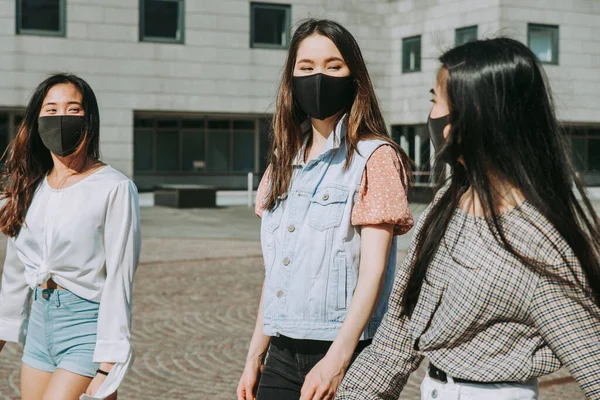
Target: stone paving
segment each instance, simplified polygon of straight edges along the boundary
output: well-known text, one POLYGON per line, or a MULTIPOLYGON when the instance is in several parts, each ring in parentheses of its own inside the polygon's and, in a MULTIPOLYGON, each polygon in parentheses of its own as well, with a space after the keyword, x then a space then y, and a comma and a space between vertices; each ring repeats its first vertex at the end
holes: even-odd
MULTIPOLYGON (((247 207, 231 207, 214 210, 191 210, 185 211, 154 207, 142 209, 142 224, 144 236, 143 251, 134 289, 134 310, 133 341, 137 354, 136 362, 120 390, 120 399, 182 399, 205 400, 235 399, 235 389, 244 365, 248 342, 252 332, 263 276, 262 261, 259 242, 259 221, 247 207)), ((19 374, 21 347, 10 343, 0 354, 0 400, 15 400, 19 398, 19 374)), ((585 399, 567 372, 563 370, 541 381, 541 399, 585 399)), ((424 364, 410 379, 400 399, 419 399, 419 385, 424 373, 424 364)), ((399 249, 401 257, 411 237, 407 235, 400 240, 399 249)), ((413 212, 418 215, 424 206, 413 206, 413 212)), ((0 244, 2 258, 5 245, 3 240, 0 244)))

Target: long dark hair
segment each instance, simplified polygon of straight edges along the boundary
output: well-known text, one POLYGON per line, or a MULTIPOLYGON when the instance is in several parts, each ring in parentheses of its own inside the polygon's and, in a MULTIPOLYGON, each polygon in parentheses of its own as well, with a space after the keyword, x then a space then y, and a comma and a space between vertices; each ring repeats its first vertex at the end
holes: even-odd
POLYGON ((85 155, 99 160, 99 135, 100 125, 98 104, 94 93, 89 85, 82 79, 74 75, 66 74, 57 74, 48 78, 37 86, 29 102, 15 138, 10 144, 3 157, 6 161, 2 177, 2 192, 0 197, 7 200, 0 210, 0 230, 7 236, 14 237, 18 234, 25 220, 25 216, 39 182, 53 168, 53 162, 50 151, 45 147, 38 133, 38 118, 42 108, 44 99, 51 88, 59 84, 72 84, 78 89, 82 96, 85 123, 82 137, 74 154, 75 159, 82 163, 85 162, 85 155))
POLYGON ((444 90, 450 111, 451 132, 448 139, 436 157, 436 164, 443 165, 445 159, 455 160, 446 190, 432 206, 417 237, 411 273, 403 299, 403 313, 409 317, 415 308, 429 264, 435 255, 461 197, 469 188, 480 200, 490 228, 502 246, 537 271, 553 278, 560 279, 538 260, 528 259, 517 251, 506 239, 494 207, 498 200, 494 193, 490 174, 515 187, 554 227, 569 245, 581 264, 596 304, 600 304, 600 268, 598 254, 600 246, 600 222, 577 176, 567 153, 567 143, 555 116, 552 99, 546 77, 539 61, 529 48, 517 41, 505 38, 497 38, 464 44, 444 53, 439 60, 443 64, 437 79, 444 90), (576 197, 574 186, 581 197, 580 202, 576 197), (461 156, 463 163, 456 162, 461 156))
MULTIPOLYGON (((302 41, 313 34, 321 35, 330 39, 338 49, 348 67, 356 85, 355 97, 350 109, 347 124, 347 132, 345 138, 347 156, 345 161, 348 168, 360 140, 377 138, 388 142, 400 155, 402 163, 406 169, 412 164, 402 149, 390 138, 360 49, 354 37, 341 25, 333 21, 327 20, 308 19, 301 22, 295 31, 291 40, 277 98, 277 103, 272 125, 272 142, 270 154, 271 164, 271 189, 264 207, 269 210, 274 208, 279 196, 288 191, 291 180, 293 159, 301 147, 303 133, 301 125, 308 118, 294 100, 292 80, 298 49, 302 41)), ((410 181, 410 173, 406 171, 407 176, 410 181)))

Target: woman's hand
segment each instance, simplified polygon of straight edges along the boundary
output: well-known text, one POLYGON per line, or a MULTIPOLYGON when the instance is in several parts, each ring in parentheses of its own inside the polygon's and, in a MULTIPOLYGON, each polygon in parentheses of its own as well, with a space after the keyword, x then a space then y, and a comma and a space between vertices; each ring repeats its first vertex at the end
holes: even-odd
POLYGON ((338 357, 331 355, 329 352, 325 357, 316 364, 306 377, 301 392, 300 400, 333 400, 338 387, 341 383, 346 371, 346 362, 338 357))
POLYGON ((237 390, 237 400, 255 400, 257 394, 258 384, 259 384, 263 366, 261 363, 258 363, 254 360, 249 360, 247 363, 241 378, 240 379, 237 390))
POLYGON ((90 383, 86 391, 86 395, 94 396, 98 390, 99 388, 106 378, 106 376, 101 374, 97 373, 90 383))

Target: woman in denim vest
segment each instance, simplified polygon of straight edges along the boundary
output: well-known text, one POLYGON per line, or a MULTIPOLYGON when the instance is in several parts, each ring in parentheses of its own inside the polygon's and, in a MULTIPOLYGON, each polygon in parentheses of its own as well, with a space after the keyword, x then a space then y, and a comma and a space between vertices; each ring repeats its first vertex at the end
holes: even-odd
POLYGON ((394 236, 407 232, 413 224, 406 197, 407 174, 404 169, 409 163, 401 149, 389 138, 364 61, 356 41, 346 29, 332 21, 311 19, 300 24, 293 36, 285 65, 274 118, 271 163, 259 187, 257 198, 257 214, 262 217, 261 241, 265 264, 265 277, 255 330, 251 342, 245 369, 237 390, 239 400, 331 399, 354 357, 369 344, 385 312, 393 278, 396 253, 394 236))
POLYGON ((99 160, 99 138, 100 124, 97 100, 90 86, 82 79, 74 75, 56 74, 39 84, 32 96, 17 134, 7 153, 2 195, 5 202, 0 211, 0 229, 8 238, 0 292, 0 351, 6 342, 25 342, 21 372, 21 395, 23 400, 58 399, 64 400, 117 398, 116 390, 133 362, 133 351, 130 341, 132 284, 140 253, 141 241, 137 188, 127 177, 99 160))

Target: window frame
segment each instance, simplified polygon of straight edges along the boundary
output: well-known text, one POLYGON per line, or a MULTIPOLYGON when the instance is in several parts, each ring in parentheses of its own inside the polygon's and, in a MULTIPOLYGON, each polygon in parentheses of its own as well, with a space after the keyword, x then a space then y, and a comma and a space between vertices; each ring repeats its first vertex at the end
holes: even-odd
POLYGON ((406 37, 402 39, 402 58, 401 63, 402 73, 413 73, 422 72, 422 35, 413 35, 415 36, 406 37), (411 41, 415 41, 418 40, 419 44, 419 55, 418 68, 414 69, 410 69, 406 67, 406 52, 407 46, 411 41))
POLYGON ((35 29, 30 29, 22 28, 22 17, 23 13, 22 6, 22 2, 25 0, 15 0, 16 8, 16 20, 15 28, 17 36, 18 35, 51 36, 52 37, 66 37, 66 0, 59 0, 59 30, 55 31, 35 29))
POLYGON ((475 40, 477 40, 479 36, 478 35, 478 25, 472 25, 470 26, 465 26, 460 28, 456 28, 455 31, 455 46, 465 44, 469 42, 459 43, 458 39, 460 35, 466 32, 474 31, 475 35, 475 40))
POLYGON ((279 3, 250 2, 250 49, 264 49, 283 50, 287 50, 291 41, 292 9, 291 4, 279 3), (282 8, 285 12, 286 34, 285 43, 281 44, 257 43, 254 40, 255 28, 254 30, 255 13, 257 8, 261 8, 281 10, 282 8))
POLYGON ((139 28, 139 42, 159 43, 178 44, 185 44, 185 0, 139 0, 139 20, 138 24, 139 28), (150 36, 145 36, 144 32, 146 24, 145 17, 145 6, 147 1, 159 1, 176 3, 179 5, 178 24, 179 37, 174 39, 170 38, 150 36))
POLYGON ((559 47, 560 37, 560 29, 559 25, 545 24, 531 23, 527 23, 527 45, 531 50, 531 32, 533 28, 553 29, 555 32, 555 36, 552 37, 554 43, 551 43, 552 49, 553 59, 550 61, 544 61, 540 59, 540 63, 548 65, 559 65, 559 53, 560 45, 559 47))

